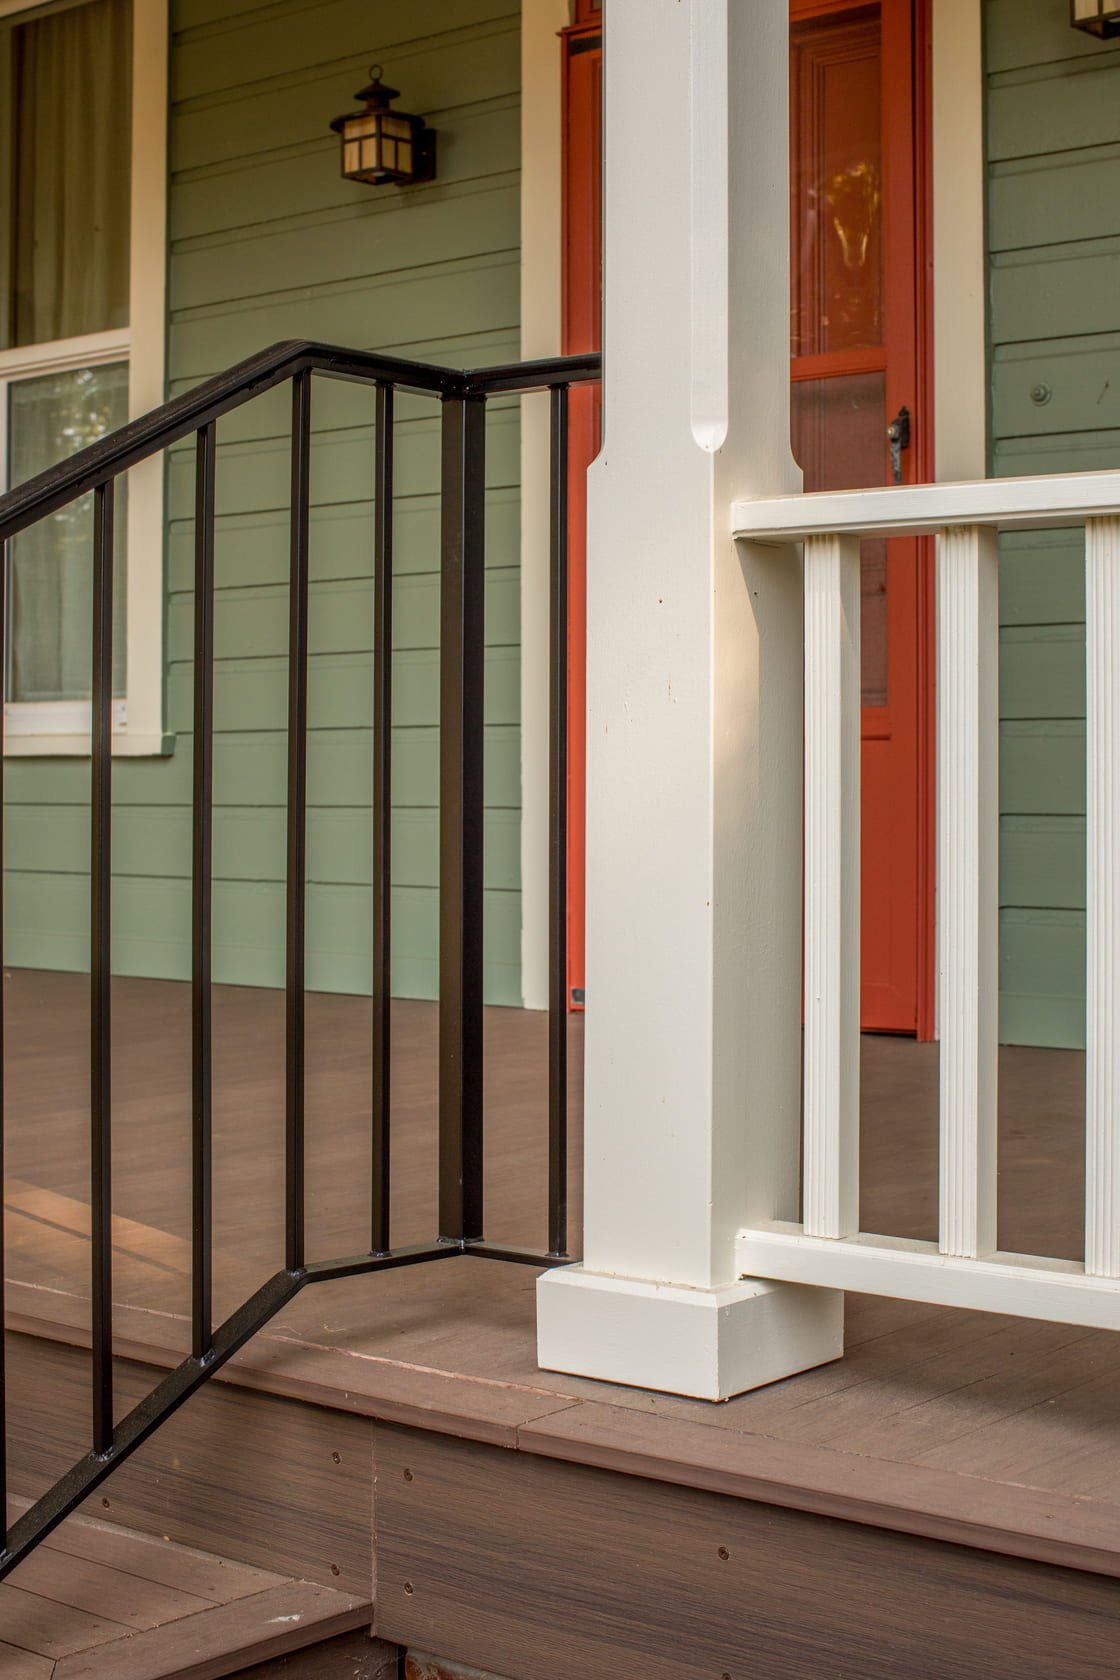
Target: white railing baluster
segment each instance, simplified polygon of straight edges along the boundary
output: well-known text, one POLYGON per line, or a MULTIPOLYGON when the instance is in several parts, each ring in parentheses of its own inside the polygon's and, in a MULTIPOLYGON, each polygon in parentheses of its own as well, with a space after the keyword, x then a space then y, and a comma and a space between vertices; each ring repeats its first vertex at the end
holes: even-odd
POLYGON ((804 1208, 801 1222, 752 1216, 736 1237, 740 1275, 835 1290, 846 1289, 1120 1331, 1120 471, 782 496, 739 501, 731 511, 737 536, 758 543, 802 542, 805 554, 805 917, 804 1208), (999 613, 998 530, 1085 527, 1086 627, 1086 1061, 1085 1262, 997 1250, 999 613), (858 541, 937 535, 937 886, 940 1172, 939 1238, 931 1242, 861 1231, 858 1224, 858 735, 858 541))
POLYGON ((937 833, 940 1067, 940 1177, 939 1248, 946 1255, 973 1257, 991 1253, 996 1247, 996 1155, 998 976, 998 537, 993 529, 973 525, 947 528, 939 534, 937 558, 937 833))
POLYGON ((805 543, 805 832, 804 1227, 807 1235, 843 1237, 858 1231, 860 953, 860 542, 854 536, 819 536, 805 543))
POLYGON ((1120 517, 1087 520, 1085 531, 1086 593, 1086 898, 1087 973, 1086 1016, 1086 1185, 1085 1268, 1090 1275, 1120 1278, 1120 970, 1120 624, 1120 517))

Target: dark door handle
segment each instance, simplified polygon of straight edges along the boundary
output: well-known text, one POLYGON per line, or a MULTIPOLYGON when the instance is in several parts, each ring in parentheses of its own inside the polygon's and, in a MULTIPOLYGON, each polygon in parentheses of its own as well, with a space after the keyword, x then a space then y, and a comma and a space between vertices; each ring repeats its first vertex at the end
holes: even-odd
POLYGON ((892 483, 897 485, 902 483, 902 451, 910 446, 911 436, 911 417, 907 406, 902 406, 895 418, 885 429, 889 446, 892 483))

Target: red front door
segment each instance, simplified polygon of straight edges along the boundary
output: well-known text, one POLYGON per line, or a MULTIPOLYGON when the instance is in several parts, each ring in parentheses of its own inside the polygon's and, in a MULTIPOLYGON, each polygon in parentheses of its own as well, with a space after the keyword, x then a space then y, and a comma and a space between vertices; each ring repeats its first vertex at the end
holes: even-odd
MULTIPOLYGON (((887 0, 879 7, 830 0, 793 0, 791 30, 792 289, 791 329, 793 444, 808 490, 852 488, 925 478, 928 439, 921 344, 922 300, 920 143, 920 16, 907 0, 887 0), (887 428, 895 420, 910 443, 891 461, 887 428)), ((862 1023, 865 1029, 928 1033, 932 1025, 932 962, 926 796, 925 684, 928 546, 911 541, 865 542, 862 560, 862 1023)))
MULTIPOLYGON (((923 0, 885 0, 881 7, 838 0, 791 0, 792 299, 791 354, 793 447, 809 489, 866 487, 891 481, 887 425, 905 408, 911 440, 898 459, 904 481, 930 477, 923 327, 924 313, 922 127, 923 0)), ((929 556, 923 542, 865 543, 863 573, 862 1025, 867 1029, 933 1034, 929 556)), ((596 22, 590 17, 564 36, 564 350, 599 348, 601 46, 596 22)), ((577 1007, 583 997, 584 476, 599 443, 598 393, 573 393, 569 725, 569 985, 577 1007)))

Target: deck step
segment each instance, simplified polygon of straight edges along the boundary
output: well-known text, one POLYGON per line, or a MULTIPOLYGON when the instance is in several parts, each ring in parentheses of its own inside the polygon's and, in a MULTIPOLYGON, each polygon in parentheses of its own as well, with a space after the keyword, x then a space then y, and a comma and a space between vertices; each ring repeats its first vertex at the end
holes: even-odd
MULTIPOLYGON (((368 1600, 373 1569, 370 1512, 372 1423, 361 1416, 220 1382, 207 1384, 154 1432, 153 1436, 86 1502, 79 1514, 269 1572, 281 1580, 310 1581, 353 1596, 356 1602, 368 1600)), ((9 1331, 6 1340, 8 1391, 8 1470, 10 1491, 26 1501, 38 1497, 83 1454, 89 1442, 90 1364, 88 1351, 61 1339, 61 1327, 52 1323, 44 1336, 9 1331)), ((151 1391, 163 1375, 161 1367, 124 1358, 115 1362, 115 1394, 118 1417, 151 1391)))
MULTIPOLYGON (((285 1576, 95 1519, 71 1517, 0 1586, 0 1672, 9 1680, 215 1680, 370 1625, 373 1609, 368 1597, 285 1576)), ((26 1503, 12 1501, 13 1515, 26 1503)))

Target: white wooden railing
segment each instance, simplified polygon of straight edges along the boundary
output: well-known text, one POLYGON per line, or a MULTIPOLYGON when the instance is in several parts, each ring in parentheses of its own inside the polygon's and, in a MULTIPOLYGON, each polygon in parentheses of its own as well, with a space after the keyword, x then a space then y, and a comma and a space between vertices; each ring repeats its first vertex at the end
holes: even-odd
POLYGON ((803 1224, 755 1222, 737 1238, 740 1274, 1102 1327, 1120 1328, 1120 472, 805 495, 738 503, 732 509, 736 535, 756 542, 805 543, 805 999, 803 1135, 803 1224), (998 530, 1079 525, 1086 531, 1087 975, 1085 1262, 1077 1263, 996 1251, 998 856, 998 530), (937 536, 937 909, 940 1057, 939 1242, 933 1243, 863 1233, 859 1223, 860 538, 918 534, 937 536))

